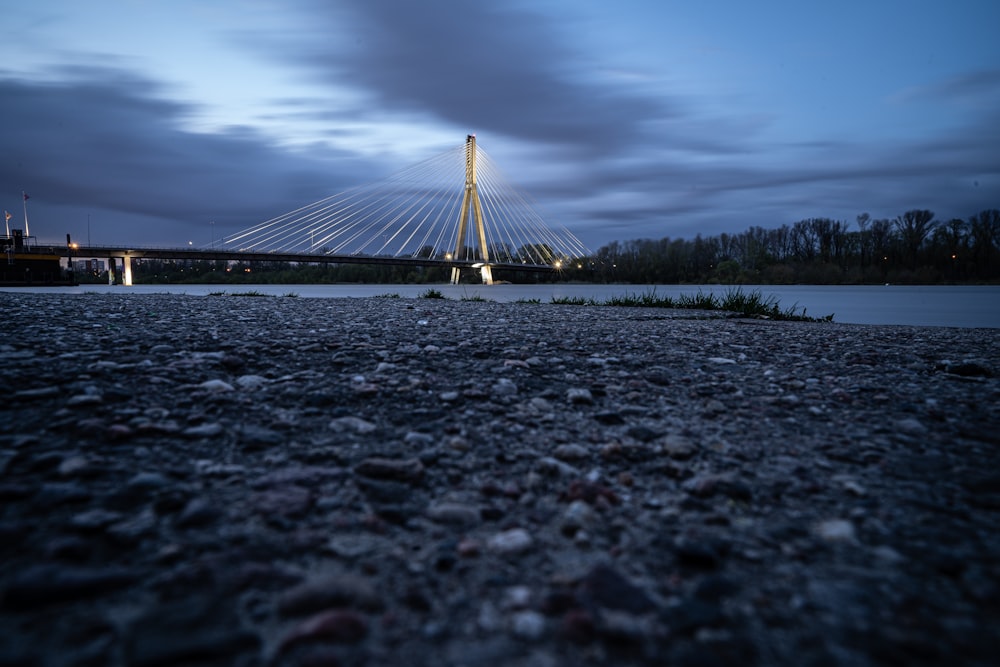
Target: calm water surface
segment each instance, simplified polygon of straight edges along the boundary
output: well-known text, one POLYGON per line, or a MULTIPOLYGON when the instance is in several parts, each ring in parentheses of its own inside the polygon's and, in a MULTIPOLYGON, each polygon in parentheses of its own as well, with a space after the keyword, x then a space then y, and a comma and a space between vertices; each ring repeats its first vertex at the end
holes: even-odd
MULTIPOLYGON (((798 312, 815 317, 832 315, 837 323, 1000 328, 1000 286, 801 286, 742 286, 743 291, 759 290, 765 297, 774 296, 783 309, 794 306, 798 312)), ((639 295, 654 291, 659 296, 696 295, 699 291, 723 296, 731 288, 727 286, 626 285, 556 284, 552 285, 264 285, 136 285, 131 287, 98 285, 58 288, 1 288, 5 291, 84 294, 89 293, 141 294, 168 293, 203 295, 224 291, 235 293, 252 291, 280 296, 291 294, 310 298, 363 297, 396 294, 405 298, 415 298, 432 288, 452 299, 479 297, 500 302, 537 299, 544 303, 554 298, 571 297, 593 298, 602 301, 612 296, 639 295)))

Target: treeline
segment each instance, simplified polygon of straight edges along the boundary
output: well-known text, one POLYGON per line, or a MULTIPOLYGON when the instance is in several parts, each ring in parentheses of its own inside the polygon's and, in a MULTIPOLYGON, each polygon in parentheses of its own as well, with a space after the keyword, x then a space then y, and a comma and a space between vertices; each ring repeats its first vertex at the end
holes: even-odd
MULTIPOLYGON (((933 211, 913 209, 893 219, 872 219, 866 212, 858 216, 853 224, 827 218, 813 218, 772 229, 752 227, 742 233, 682 239, 615 241, 599 249, 591 258, 566 263, 562 271, 550 273, 494 271, 494 279, 520 283, 571 281, 647 284, 758 284, 991 283, 1000 282, 1000 210, 990 208, 966 219, 937 220, 933 211)), ((402 284, 443 283, 450 279, 449 268, 354 264, 292 264, 285 262, 242 262, 136 259, 133 264, 134 279, 139 283, 242 284, 331 284, 335 283, 402 284)), ((77 276, 81 281, 107 282, 107 273, 100 276, 77 276)), ((479 282, 478 272, 463 271, 463 282, 479 282)))
POLYGON ((995 282, 1000 280, 1000 210, 992 209, 963 219, 937 220, 933 211, 912 209, 893 219, 873 219, 866 213, 858 215, 854 225, 826 218, 808 219, 774 229, 753 227, 741 233, 686 239, 638 240, 612 243, 600 248, 577 278, 602 282, 621 282, 643 284, 710 283, 731 284, 821 284, 995 282))

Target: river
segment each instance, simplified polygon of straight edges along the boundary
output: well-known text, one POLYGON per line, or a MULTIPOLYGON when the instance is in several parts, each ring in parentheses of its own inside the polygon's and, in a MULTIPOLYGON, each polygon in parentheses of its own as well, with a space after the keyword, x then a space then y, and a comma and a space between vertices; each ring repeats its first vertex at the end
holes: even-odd
MULTIPOLYGON (((1000 286, 915 286, 895 285, 873 286, 796 286, 741 286, 745 292, 759 290, 764 297, 775 297, 783 310, 794 306, 797 312, 816 317, 832 316, 839 323, 961 327, 966 328, 1000 328, 1000 286)), ((140 285, 130 286, 83 285, 75 287, 35 288, 0 288, 5 291, 84 294, 89 293, 168 293, 203 295, 224 291, 228 293, 255 292, 279 296, 292 294, 308 298, 363 297, 397 294, 405 298, 416 298, 431 288, 452 299, 482 298, 500 302, 536 299, 544 303, 556 298, 578 297, 602 301, 612 296, 639 295, 654 291, 659 296, 696 295, 699 291, 723 296, 732 286, 555 284, 537 285, 343 285, 140 285)))

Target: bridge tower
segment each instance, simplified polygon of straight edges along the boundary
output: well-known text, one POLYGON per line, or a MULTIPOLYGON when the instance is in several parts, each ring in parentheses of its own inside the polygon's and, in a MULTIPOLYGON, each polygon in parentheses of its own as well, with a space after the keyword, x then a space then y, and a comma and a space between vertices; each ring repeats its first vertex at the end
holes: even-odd
MULTIPOLYGON (((467 135, 466 150, 466 179, 454 256, 457 260, 465 250, 465 241, 468 228, 470 209, 471 208, 480 253, 481 271, 483 283, 489 285, 493 284, 482 211, 476 180, 476 139, 475 134, 467 135)), ((458 284, 461 270, 457 267, 452 267, 451 284, 458 284)))

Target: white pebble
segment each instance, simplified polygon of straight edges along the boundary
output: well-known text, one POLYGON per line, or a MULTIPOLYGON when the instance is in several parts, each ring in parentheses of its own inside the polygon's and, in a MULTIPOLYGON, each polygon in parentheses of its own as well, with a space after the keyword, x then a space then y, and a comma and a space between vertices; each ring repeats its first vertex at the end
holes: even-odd
POLYGON ((525 639, 534 640, 541 638, 545 632, 545 618, 538 612, 527 610, 515 613, 511 616, 512 632, 517 636, 525 639))
POLYGON ((856 537, 855 530, 853 525, 850 521, 839 519, 833 519, 821 522, 816 527, 816 534, 822 539, 829 542, 856 542, 856 537))
POLYGON ((515 528, 497 534, 490 538, 488 545, 490 549, 498 553, 505 554, 514 554, 523 552, 529 549, 532 545, 533 541, 531 536, 526 530, 519 528, 515 528))
POLYGON ((202 383, 198 386, 204 390, 215 393, 218 393, 234 391, 234 387, 225 381, 218 379, 213 379, 202 383))

